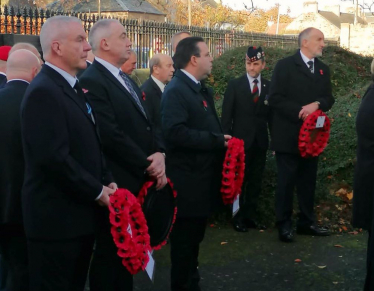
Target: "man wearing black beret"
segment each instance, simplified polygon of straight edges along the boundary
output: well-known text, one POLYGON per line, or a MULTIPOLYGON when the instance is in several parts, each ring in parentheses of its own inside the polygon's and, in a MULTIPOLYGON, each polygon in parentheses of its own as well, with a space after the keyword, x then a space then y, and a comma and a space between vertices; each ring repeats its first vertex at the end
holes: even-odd
POLYGON ((332 93, 329 68, 316 57, 321 56, 325 45, 323 32, 314 28, 307 28, 299 34, 299 50, 292 56, 280 60, 275 67, 271 82, 269 104, 272 109, 273 115, 271 134, 271 149, 275 151, 278 173, 276 195, 276 217, 280 240, 286 242, 293 241, 292 217, 293 209, 293 193, 296 186, 300 211, 297 226, 297 234, 321 236, 329 235, 329 230, 316 224, 314 210, 314 199, 318 161, 318 157, 304 158, 299 154, 298 143, 299 132, 304 120, 311 114, 317 110, 328 111, 334 103, 332 93))
POLYGON ((268 147, 268 124, 269 120, 268 91, 270 86, 270 82, 262 77, 261 73, 265 66, 264 52, 261 47, 256 48, 252 46, 248 48, 245 58, 245 63, 246 73, 240 77, 230 81, 225 94, 222 109, 222 125, 224 133, 244 140, 245 154, 245 163, 246 167, 242 193, 240 197, 240 209, 233 219, 233 226, 236 231, 245 232, 250 228, 265 228, 256 222, 257 201, 261 191, 261 182, 266 160, 266 154, 268 147))

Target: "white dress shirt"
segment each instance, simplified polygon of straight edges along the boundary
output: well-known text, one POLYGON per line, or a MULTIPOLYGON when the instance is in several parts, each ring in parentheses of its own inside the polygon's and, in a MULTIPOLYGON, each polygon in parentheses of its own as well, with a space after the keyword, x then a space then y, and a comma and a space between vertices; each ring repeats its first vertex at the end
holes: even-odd
POLYGON ((159 88, 160 88, 161 92, 164 92, 165 86, 166 85, 152 75, 151 76, 151 77, 155 83, 156 83, 159 88))
POLYGON ((310 59, 303 54, 301 50, 300 49, 300 53, 302 58, 308 69, 309 69, 309 65, 308 62, 311 61, 313 62, 313 70, 312 68, 311 72, 314 73, 314 58, 310 59))
POLYGON ((258 80, 257 87, 258 85, 259 95, 261 94, 261 74, 256 78, 251 77, 247 72, 247 78, 248 78, 251 90, 251 92, 253 92, 254 82, 252 82, 256 79, 258 80))
POLYGON ((200 84, 200 82, 191 74, 185 70, 183 69, 179 69, 184 73, 192 80, 197 84, 200 84))

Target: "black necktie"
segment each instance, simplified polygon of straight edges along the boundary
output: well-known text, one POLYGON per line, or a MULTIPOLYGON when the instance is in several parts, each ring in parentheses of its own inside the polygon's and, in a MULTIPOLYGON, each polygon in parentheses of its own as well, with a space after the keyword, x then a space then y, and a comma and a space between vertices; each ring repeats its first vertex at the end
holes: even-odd
POLYGON ((308 66, 308 67, 311 73, 315 72, 314 71, 314 62, 313 61, 309 61, 307 62, 308 66))
POLYGON ((93 115, 91 106, 90 105, 87 101, 85 94, 84 94, 82 89, 80 85, 78 80, 77 80, 73 88, 74 88, 77 93, 77 94, 79 98, 79 102, 83 103, 86 108, 87 108, 87 112, 90 116, 93 122, 94 123, 95 123, 95 119, 93 115))

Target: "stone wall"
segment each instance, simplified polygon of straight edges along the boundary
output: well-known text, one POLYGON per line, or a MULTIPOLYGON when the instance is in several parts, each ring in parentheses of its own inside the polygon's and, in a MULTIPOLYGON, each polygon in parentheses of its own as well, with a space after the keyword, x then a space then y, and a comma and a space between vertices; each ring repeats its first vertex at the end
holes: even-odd
POLYGON ((374 56, 374 24, 363 25, 359 24, 358 25, 348 24, 342 24, 340 43, 341 46, 354 52, 359 54, 368 55, 374 56))
POLYGON ((340 29, 328 21, 323 17, 319 14, 315 13, 306 13, 308 14, 303 14, 296 18, 286 29, 286 34, 296 34, 306 28, 310 27, 314 27, 320 30, 324 33, 325 38, 330 39, 338 39, 340 35, 340 29))

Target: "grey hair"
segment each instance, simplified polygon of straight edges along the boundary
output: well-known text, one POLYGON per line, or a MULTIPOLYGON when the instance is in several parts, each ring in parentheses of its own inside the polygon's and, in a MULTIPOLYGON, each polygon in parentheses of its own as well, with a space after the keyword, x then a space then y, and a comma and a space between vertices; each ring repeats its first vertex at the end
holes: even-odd
POLYGON ((153 67, 155 66, 159 66, 161 61, 160 55, 156 54, 158 55, 154 55, 149 62, 150 72, 151 76, 153 73, 153 67))
POLYGON ((301 48, 303 40, 308 39, 310 35, 310 33, 316 28, 310 27, 308 28, 307 28, 300 32, 299 36, 298 37, 298 42, 299 48, 301 48))
POLYGON ((65 16, 60 15, 58 16, 54 16, 48 19, 43 25, 40 32, 40 41, 44 57, 50 53, 52 42, 58 38, 58 39, 68 34, 67 24, 75 22, 82 24, 81 20, 75 17, 65 16))
POLYGON ((113 23, 121 23, 117 20, 113 19, 102 19, 95 23, 92 27, 89 33, 89 38, 88 36, 90 46, 91 46, 93 52, 97 51, 97 50, 100 46, 101 39, 105 37, 109 37, 112 33, 110 27, 113 23))

